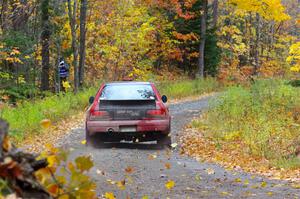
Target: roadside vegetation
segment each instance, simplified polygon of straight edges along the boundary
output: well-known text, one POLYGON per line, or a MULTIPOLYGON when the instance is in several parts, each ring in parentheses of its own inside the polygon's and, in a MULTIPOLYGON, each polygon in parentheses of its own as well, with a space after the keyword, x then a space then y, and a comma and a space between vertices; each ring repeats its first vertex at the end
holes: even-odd
POLYGON ((218 91, 222 88, 221 83, 219 83, 216 79, 212 78, 207 78, 205 79, 185 80, 178 81, 174 82, 167 82, 159 83, 158 86, 160 93, 161 94, 165 95, 169 98, 172 99, 181 99, 187 97, 193 96, 197 96, 214 92, 218 91))
POLYGON ((72 93, 68 93, 46 97, 43 99, 38 99, 31 101, 25 101, 21 102, 15 107, 10 106, 6 105, 0 109, 0 117, 1 117, 9 122, 11 129, 10 136, 19 141, 23 139, 27 136, 31 134, 38 133, 42 132, 43 128, 42 129, 43 122, 48 123, 54 123, 67 118, 73 114, 77 114, 85 109, 88 105, 88 99, 96 93, 97 88, 90 88, 77 93, 76 95, 72 93))
MULTIPOLYGON (((56 123, 73 115, 84 111, 88 106, 88 100, 90 96, 94 96, 97 91, 98 87, 91 87, 75 94, 71 92, 47 97, 43 99, 37 99, 30 101, 20 101, 15 107, 6 105, 0 109, 0 116, 9 122, 11 127, 11 131, 10 135, 17 141, 23 140, 26 136, 36 134, 43 132, 42 125, 50 125, 46 123, 56 123)), ((173 82, 175 81, 169 81, 162 83, 158 83, 159 87, 161 93, 166 95, 171 99, 179 99, 190 96, 198 96, 206 93, 210 93, 221 89, 219 84, 214 78, 209 78, 207 79, 185 80, 173 82)))
POLYGON ((284 168, 293 169, 300 168, 300 147, 300 89, 291 86, 286 81, 272 79, 268 80, 259 80, 249 87, 233 86, 219 96, 211 102, 210 110, 200 119, 193 122, 192 126, 202 132, 205 139, 213 141, 215 145, 215 150, 221 150, 229 146, 240 146, 231 148, 234 151, 241 154, 245 154, 266 159, 270 165, 279 168, 284 168))

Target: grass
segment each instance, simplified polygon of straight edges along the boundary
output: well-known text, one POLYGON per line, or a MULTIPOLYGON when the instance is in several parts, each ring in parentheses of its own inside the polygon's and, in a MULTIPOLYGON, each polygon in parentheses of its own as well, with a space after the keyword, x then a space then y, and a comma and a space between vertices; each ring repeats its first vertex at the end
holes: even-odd
POLYGON ((272 165, 281 168, 300 168, 300 159, 295 157, 296 150, 300 145, 300 90, 289 85, 285 82, 281 80, 259 80, 249 88, 239 87, 232 87, 219 97, 211 102, 211 108, 201 122, 193 122, 194 127, 205 129, 205 135, 213 139, 218 143, 236 143, 237 140, 243 143, 244 151, 255 156, 259 156, 268 159, 272 165))
MULTIPOLYGON (((17 142, 21 142, 27 135, 37 134, 42 132, 41 126, 40 122, 45 119, 49 119, 53 123, 54 123, 67 118, 73 114, 76 114, 83 110, 88 104, 88 97, 95 95, 97 88, 91 88, 80 92, 76 95, 69 93, 62 95, 46 97, 46 98, 34 101, 26 101, 21 104, 19 104, 17 108, 6 107, 0 110, 0 117, 6 119, 10 124, 10 134, 17 142)), ((214 91, 219 87, 218 83, 213 79, 199 80, 187 80, 176 82, 167 82, 158 84, 161 93, 166 95, 170 98, 181 98, 193 95, 199 95, 214 91)))
POLYGON ((10 135, 18 141, 22 140, 28 134, 38 133, 42 132, 40 122, 45 119, 49 119, 52 122, 56 122, 66 118, 73 114, 78 113, 80 109, 82 111, 88 104, 88 98, 94 95, 96 91, 95 87, 79 92, 76 96, 72 93, 57 95, 34 101, 26 101, 21 104, 16 108, 8 107, 3 108, 1 112, 0 111, 0 116, 9 122, 10 126, 10 135))
POLYGON ((217 80, 212 78, 208 78, 206 79, 186 80, 175 82, 165 82, 158 84, 158 88, 161 94, 168 96, 170 98, 174 98, 178 99, 191 96, 195 96, 213 92, 220 90, 221 87, 217 80))

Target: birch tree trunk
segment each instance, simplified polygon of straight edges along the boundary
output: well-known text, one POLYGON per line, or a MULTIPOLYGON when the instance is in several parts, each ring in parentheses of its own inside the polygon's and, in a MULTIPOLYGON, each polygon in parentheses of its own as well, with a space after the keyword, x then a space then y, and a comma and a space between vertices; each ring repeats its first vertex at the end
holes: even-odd
POLYGON ((260 40, 260 16, 257 12, 256 14, 256 34, 255 49, 255 53, 254 58, 255 60, 254 75, 257 75, 258 74, 259 64, 260 64, 259 61, 259 56, 260 40))
POLYGON ((198 68, 198 72, 197 76, 201 78, 205 77, 204 76, 204 70, 205 66, 204 59, 204 54, 206 38, 207 24, 206 24, 208 8, 208 0, 203 0, 202 5, 201 25, 201 33, 200 37, 199 54, 198 68))

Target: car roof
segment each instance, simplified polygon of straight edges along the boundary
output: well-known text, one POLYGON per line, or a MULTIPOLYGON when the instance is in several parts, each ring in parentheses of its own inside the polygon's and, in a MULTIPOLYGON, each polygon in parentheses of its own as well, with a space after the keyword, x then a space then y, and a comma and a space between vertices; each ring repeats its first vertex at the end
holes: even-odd
POLYGON ((152 83, 148 82, 144 82, 132 81, 120 81, 118 82, 111 82, 104 84, 107 85, 149 85, 152 83))

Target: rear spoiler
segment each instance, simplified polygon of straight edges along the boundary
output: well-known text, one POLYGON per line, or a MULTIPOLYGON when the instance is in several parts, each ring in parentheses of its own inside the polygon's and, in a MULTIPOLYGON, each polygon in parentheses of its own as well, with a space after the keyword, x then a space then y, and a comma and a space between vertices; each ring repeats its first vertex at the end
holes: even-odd
POLYGON ((139 99, 137 100, 133 99, 115 100, 110 100, 100 99, 100 103, 99 104, 100 108, 111 108, 128 107, 132 108, 136 107, 140 107, 143 106, 152 108, 155 107, 156 107, 156 100, 154 99, 139 99))

